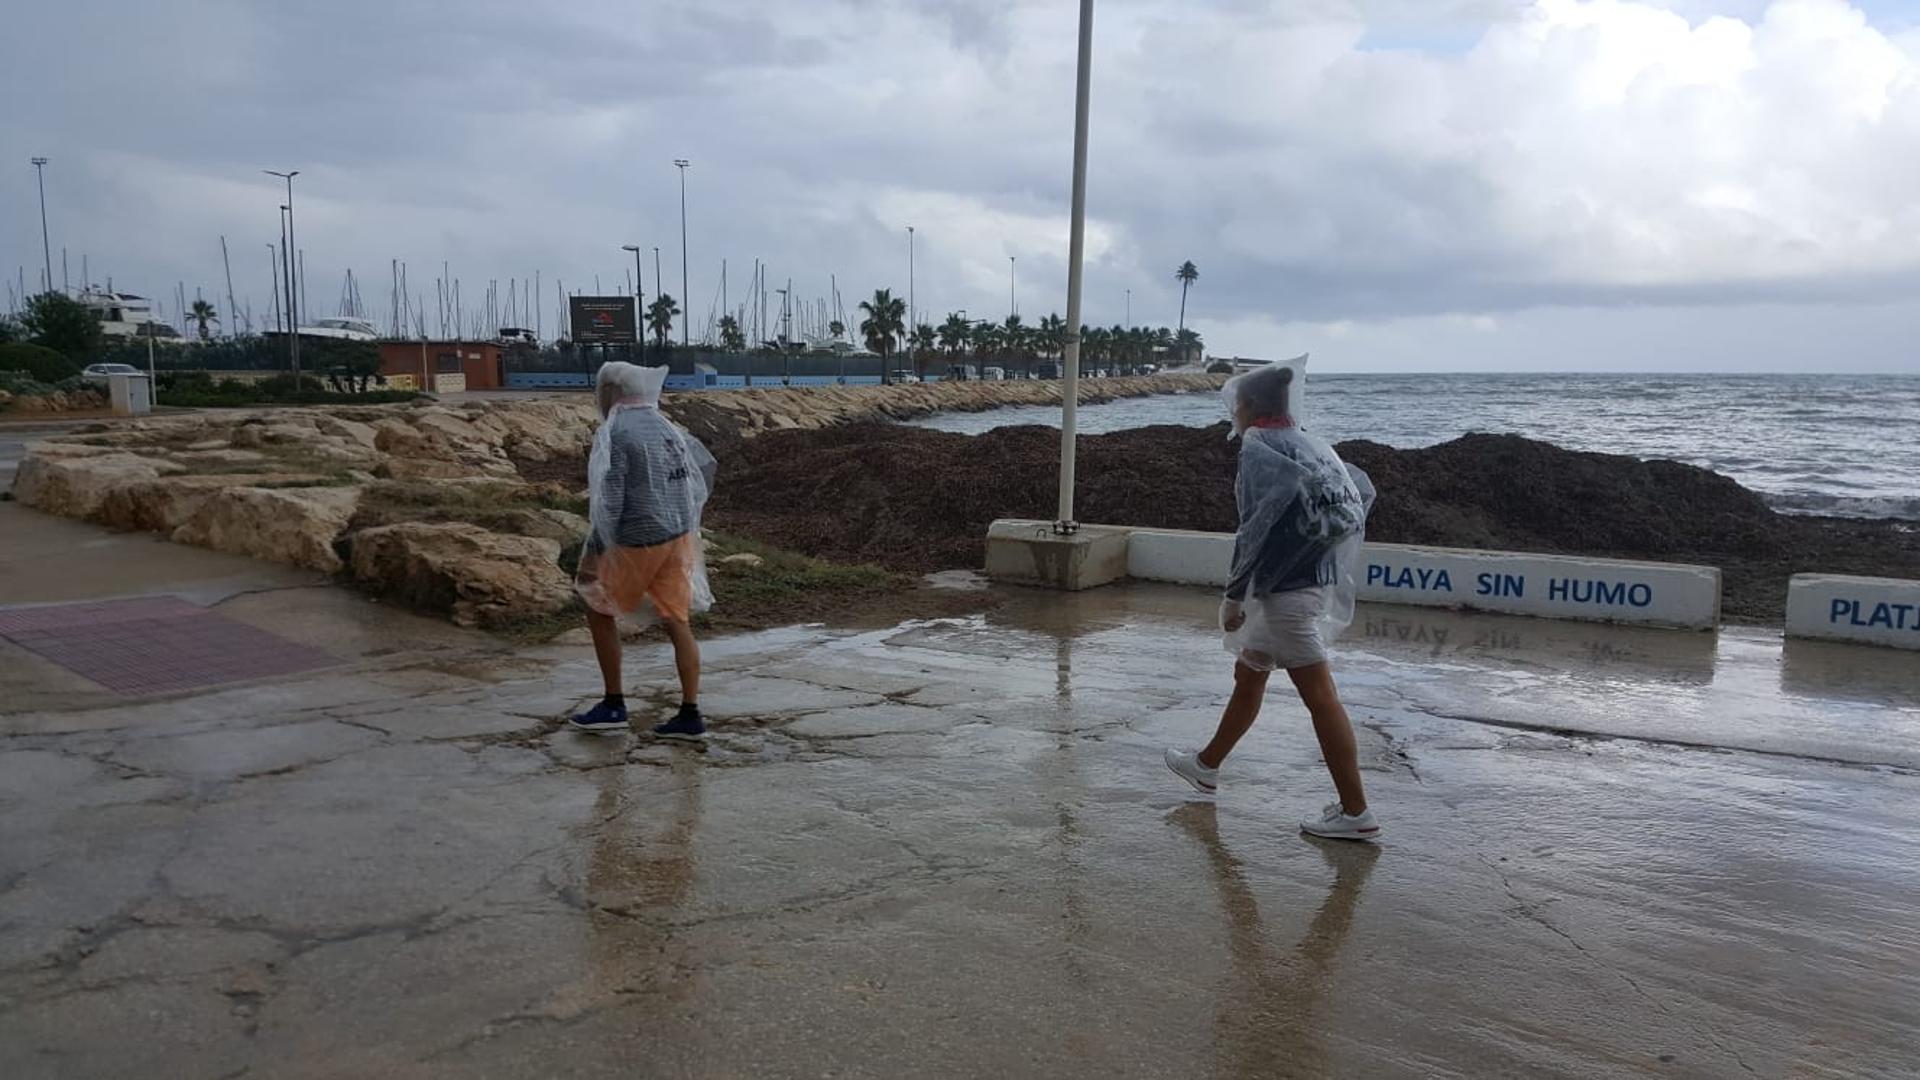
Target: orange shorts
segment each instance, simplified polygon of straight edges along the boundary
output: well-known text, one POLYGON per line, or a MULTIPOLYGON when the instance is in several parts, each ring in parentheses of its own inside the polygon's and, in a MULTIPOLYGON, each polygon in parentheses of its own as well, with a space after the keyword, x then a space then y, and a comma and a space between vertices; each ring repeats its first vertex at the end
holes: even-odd
POLYGON ((595 611, 615 618, 636 612, 644 599, 650 602, 659 617, 683 623, 689 619, 692 598, 691 579, 695 538, 691 532, 666 543, 647 547, 614 547, 609 553, 583 556, 577 588, 584 600, 595 611))

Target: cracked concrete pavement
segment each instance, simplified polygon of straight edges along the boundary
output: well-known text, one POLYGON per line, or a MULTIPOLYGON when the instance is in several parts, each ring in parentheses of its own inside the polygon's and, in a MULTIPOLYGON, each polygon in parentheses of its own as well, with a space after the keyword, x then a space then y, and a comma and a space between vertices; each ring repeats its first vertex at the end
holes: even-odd
MULTIPOLYGON (((1230 683, 1205 594, 1154 586, 1024 596, 991 615, 852 633, 800 627, 709 642, 706 702, 714 732, 705 749, 572 735, 557 724, 598 686, 585 648, 514 649, 257 563, 164 546, 167 570, 80 584, 0 570, 8 602, 117 594, 137 577, 349 660, 325 672, 173 698, 124 702, 0 644, 0 1076, 12 1077, 1189 1076, 1911 1076, 1920 1044, 1920 670, 1903 654, 1792 644, 1758 629, 1691 635, 1381 608, 1365 609, 1336 661, 1387 840, 1376 847, 1309 842, 1293 826, 1329 789, 1300 706, 1279 692, 1226 771, 1218 804, 1187 802, 1158 751, 1205 737, 1230 683)), ((0 506, 0 527, 50 543, 147 544, 0 506)), ((650 644, 629 653, 635 693, 666 709, 667 654, 650 644)))

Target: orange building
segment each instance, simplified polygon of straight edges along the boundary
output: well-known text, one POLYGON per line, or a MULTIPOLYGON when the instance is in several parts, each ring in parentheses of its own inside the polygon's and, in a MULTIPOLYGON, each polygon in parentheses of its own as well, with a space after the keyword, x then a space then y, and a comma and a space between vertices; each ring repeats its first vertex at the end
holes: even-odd
POLYGON ((388 340, 379 342, 380 372, 391 384, 412 385, 432 392, 445 393, 469 390, 496 390, 506 387, 503 347, 497 342, 414 340, 388 340))

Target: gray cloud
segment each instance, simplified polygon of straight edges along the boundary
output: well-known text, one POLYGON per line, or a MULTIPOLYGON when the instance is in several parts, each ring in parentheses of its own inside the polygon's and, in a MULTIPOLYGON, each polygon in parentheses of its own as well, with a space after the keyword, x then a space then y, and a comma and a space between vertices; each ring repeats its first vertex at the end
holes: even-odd
MULTIPOLYGON (((218 237, 226 234, 257 320, 268 299, 263 244, 275 237, 279 191, 258 169, 299 167, 300 234, 314 303, 328 311, 350 266, 384 319, 389 259, 407 260, 413 289, 432 302, 434 274, 447 259, 471 302, 491 279, 542 277, 550 325, 553 287, 625 284, 628 241, 661 246, 669 290, 679 294, 676 156, 688 157, 695 325, 716 309, 724 257, 734 302, 756 256, 805 297, 907 289, 905 225, 918 226, 916 290, 922 315, 1004 312, 1008 255, 1017 255, 1022 309, 1030 316, 1063 307, 1066 188, 1071 119, 1073 5, 1022 0, 841 0, 794 9, 758 1, 443 6, 342 0, 329 6, 204 3, 192 18, 134 3, 50 4, 19 13, 0 51, 4 143, 21 157, 0 180, 0 254, 9 278, 40 263, 29 153, 48 154, 53 241, 123 287, 167 295, 177 281, 223 296, 218 237)), ((1128 288, 1138 322, 1174 322, 1173 265, 1190 257, 1203 268, 1191 319, 1226 351, 1271 352, 1339 326, 1374 325, 1373 346, 1427 325, 1477 327, 1460 348, 1519 325, 1579 324, 1525 312, 1601 310, 1671 332, 1649 309, 1687 310, 1693 323, 1749 317, 1754 305, 1802 307, 1842 328, 1846 309, 1911 297, 1920 281, 1920 40, 1881 5, 1872 20, 1840 0, 1660 4, 1610 0, 1172 4, 1163 0, 1104 0, 1097 13, 1088 321, 1119 322, 1128 288)), ((1911 360, 1891 335, 1855 350, 1870 367, 1911 360)))

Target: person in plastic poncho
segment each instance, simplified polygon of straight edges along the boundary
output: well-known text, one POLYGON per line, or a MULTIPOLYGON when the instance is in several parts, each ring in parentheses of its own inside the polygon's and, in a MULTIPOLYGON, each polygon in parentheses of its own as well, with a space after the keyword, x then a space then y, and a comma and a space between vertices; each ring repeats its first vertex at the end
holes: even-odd
POLYGON ((715 460, 703 445, 662 415, 657 405, 668 371, 612 361, 601 366, 594 381, 602 422, 596 434, 589 459, 590 532, 583 546, 576 587, 589 609, 587 618, 604 683, 605 699, 570 722, 576 730, 613 735, 629 730, 623 690, 619 619, 649 613, 659 620, 673 645, 683 700, 677 716, 651 730, 659 736, 697 738, 706 732, 698 707, 700 653, 689 624, 692 613, 709 609, 712 602, 700 545, 700 519, 715 475, 715 460))
POLYGON ((1299 429, 1292 404, 1300 372, 1290 364, 1269 366, 1231 380, 1224 389, 1241 446, 1235 492, 1239 518, 1228 585, 1220 616, 1228 650, 1236 655, 1235 687, 1211 742, 1196 752, 1166 750, 1166 764, 1203 794, 1215 794, 1221 764, 1258 716, 1271 671, 1284 668, 1306 706, 1339 798, 1300 827, 1314 836, 1372 841, 1381 833, 1363 792, 1353 731, 1335 686, 1328 659, 1328 644, 1352 619, 1356 569, 1374 489, 1364 473, 1345 464, 1328 443, 1299 429))

